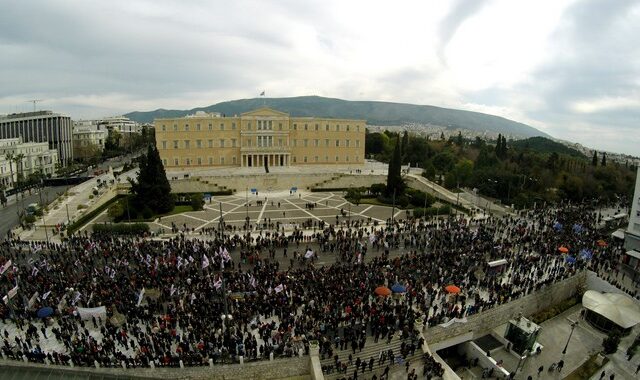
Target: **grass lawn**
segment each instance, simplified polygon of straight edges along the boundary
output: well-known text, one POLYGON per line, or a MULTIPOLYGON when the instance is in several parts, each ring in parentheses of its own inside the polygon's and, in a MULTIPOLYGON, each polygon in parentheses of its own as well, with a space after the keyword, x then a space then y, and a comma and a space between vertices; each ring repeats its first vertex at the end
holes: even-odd
POLYGON ((154 215, 150 218, 146 219, 142 218, 132 219, 130 221, 126 220, 126 214, 124 219, 119 222, 153 222, 156 218, 169 216, 186 212, 194 211, 193 210, 192 206, 188 205, 176 205, 173 210, 167 213, 154 215))
MULTIPOLYGON (((602 366, 598 365, 596 361, 597 359, 597 354, 593 355, 579 367, 569 374, 564 380, 579 380, 588 379, 592 376, 599 371, 602 366)), ((602 365, 607 363, 608 359, 606 357, 602 365)))

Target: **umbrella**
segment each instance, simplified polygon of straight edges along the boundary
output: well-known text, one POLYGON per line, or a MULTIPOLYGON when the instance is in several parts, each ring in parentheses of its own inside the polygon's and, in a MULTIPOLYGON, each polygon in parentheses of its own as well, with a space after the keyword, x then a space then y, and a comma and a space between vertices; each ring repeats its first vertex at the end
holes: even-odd
POLYGON ((379 296, 387 296, 391 294, 391 290, 388 288, 384 286, 378 286, 374 291, 375 294, 379 296))
POLYGON ((560 223, 559 222, 555 222, 553 226, 553 228, 557 231, 561 231, 563 227, 564 226, 560 223))
POLYGON ((565 259, 566 262, 570 264, 572 264, 576 262, 576 258, 572 256, 567 255, 565 259))
POLYGON ((580 224, 574 224, 573 227, 573 232, 577 234, 579 234, 583 232, 583 226, 580 224))
POLYGON ((562 253, 568 253, 569 251, 570 250, 566 247, 562 246, 558 248, 558 251, 562 253))
POLYGON ((37 311, 37 317, 40 318, 44 318, 48 317, 52 315, 54 311, 51 307, 43 307, 37 311))
POLYGON ((454 285, 449 285, 445 287, 445 290, 449 293, 453 293, 455 294, 460 293, 461 289, 458 287, 454 285))
POLYGON ((392 292, 397 293, 402 293, 406 292, 406 287, 398 283, 397 283, 391 287, 392 292))
POLYGON ((593 254, 593 253, 591 250, 587 249, 583 249, 578 253, 580 253, 580 257, 584 260, 589 260, 592 258, 593 254))
POLYGON ((601 247, 605 247, 609 244, 603 240, 598 240, 597 243, 598 246, 601 247))

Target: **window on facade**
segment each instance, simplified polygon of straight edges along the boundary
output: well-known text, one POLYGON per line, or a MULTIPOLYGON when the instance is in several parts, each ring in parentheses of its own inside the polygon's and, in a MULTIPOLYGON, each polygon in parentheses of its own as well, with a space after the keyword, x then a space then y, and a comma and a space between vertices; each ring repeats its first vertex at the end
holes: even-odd
POLYGON ((262 122, 263 121, 259 120, 257 122, 257 130, 261 130, 262 128, 262 122))
POLYGON ((189 131, 189 125, 187 124, 185 124, 184 130, 187 131, 189 131))
POLYGON ((359 132, 360 128, 360 127, 358 124, 356 127, 356 131, 359 132))
POLYGON ((336 132, 339 132, 340 129, 339 125, 336 125, 336 132))
POLYGON ((200 157, 197 158, 197 163, 198 165, 202 165, 202 158, 200 157))
POLYGON ((328 162, 328 156, 325 156, 325 162, 328 162))
POLYGON ((162 141, 162 149, 167 149, 167 143, 166 141, 162 141))
POLYGON ((196 124, 196 131, 200 131, 201 130, 201 126, 198 122, 198 124, 196 124))
POLYGON ((316 139, 314 141, 314 146, 317 147, 319 146, 319 141, 320 140, 316 139))
POLYGON ((212 128, 212 123, 209 123, 208 126, 208 130, 211 131, 212 131, 213 127, 212 128))
POLYGON ((177 124, 174 124, 173 128, 174 132, 178 130, 178 128, 177 124))
POLYGON ((282 123, 279 123, 278 127, 280 131, 281 130, 283 129, 282 123))
POLYGON ((279 147, 283 146, 283 140, 284 139, 280 138, 278 140, 278 145, 279 147))
POLYGON ((272 130, 272 122, 270 119, 268 122, 268 126, 269 130, 272 130))
POLYGON ((251 147, 251 139, 247 139, 246 141, 246 145, 247 147, 251 147))
POLYGON ((297 130, 297 125, 295 122, 293 125, 293 129, 296 130, 297 130))
POLYGON ((315 156, 314 159, 315 162, 318 162, 318 156, 315 156))
POLYGON ((349 162, 349 156, 344 157, 346 158, 346 162, 349 162))
POLYGON ((202 148, 202 140, 196 140, 196 147, 198 148, 202 148))
POLYGON ((350 140, 347 139, 346 142, 346 147, 349 148, 350 146, 350 140))
POLYGON ((293 163, 296 163, 297 162, 296 157, 297 156, 293 156, 292 159, 293 159, 293 163))
POLYGON ((167 160, 165 159, 162 160, 164 166, 167 166, 167 160))
POLYGON ((178 158, 175 158, 174 161, 174 166, 179 166, 179 162, 178 158))
POLYGON ((178 144, 178 140, 174 140, 173 143, 173 147, 174 149, 178 149, 179 148, 178 144))
POLYGON ((225 126, 222 122, 220 125, 220 130, 223 131, 225 130, 225 126))
POLYGON ((209 139, 208 142, 208 146, 209 148, 213 148, 213 140, 209 139))
POLYGON ((304 126, 304 130, 307 131, 308 130, 308 126, 306 123, 304 126))
POLYGON ((237 163, 237 159, 234 155, 234 157, 232 157, 232 163, 235 165, 237 163))
POLYGON ((308 139, 304 139, 304 147, 307 147, 308 145, 308 139))
POLYGON ((325 147, 329 147, 329 139, 325 139, 325 147))
POLYGON ((319 125, 317 124, 315 124, 315 131, 318 131, 319 129, 319 125))
POLYGON ((360 146, 360 140, 355 140, 356 142, 356 147, 359 148, 360 146))
POLYGON ((232 130, 235 130, 236 128, 236 124, 234 121, 232 124, 232 130))
POLYGON ((224 139, 220 139, 219 142, 220 144, 220 148, 224 148, 225 147, 225 143, 224 139))
POLYGON ((220 164, 223 165, 224 165, 225 160, 224 157, 220 157, 220 164))
POLYGON ((350 131, 350 127, 348 124, 346 127, 346 131, 349 132, 350 131))
POLYGON ((304 163, 307 163, 307 156, 304 156, 303 161, 304 159, 304 163))
POLYGON ((184 143, 185 149, 190 149, 190 140, 184 140, 184 143))
POLYGON ((335 156, 335 161, 338 162, 339 161, 339 157, 337 156, 335 156))
POLYGON ((163 132, 166 131, 166 126, 163 124, 161 127, 161 128, 163 132))
POLYGON ((340 146, 339 140, 336 140, 336 142, 335 146, 338 147, 340 146))
POLYGON ((248 122, 247 125, 247 129, 250 130, 251 130, 251 122, 248 122))
POLYGON ((325 127, 326 131, 329 131, 330 128, 328 123, 325 127))
POLYGON ((213 157, 209 157, 209 165, 213 165, 214 158, 213 157))
POLYGON ((236 146, 236 139, 231 139, 232 147, 235 148, 236 146))
POLYGON ((297 147, 297 139, 293 139, 293 147, 297 147))

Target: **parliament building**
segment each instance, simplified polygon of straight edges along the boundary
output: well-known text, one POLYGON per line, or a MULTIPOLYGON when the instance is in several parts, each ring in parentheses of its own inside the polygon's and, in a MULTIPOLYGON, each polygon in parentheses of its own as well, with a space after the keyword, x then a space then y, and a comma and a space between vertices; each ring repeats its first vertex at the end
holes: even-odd
POLYGON ((226 117, 217 113, 207 113, 201 112, 181 118, 164 118, 155 120, 156 144, 165 168, 174 169, 217 167, 274 167, 304 165, 364 165, 366 120, 357 120, 304 117, 291 117, 287 114, 266 107, 231 117, 226 117))

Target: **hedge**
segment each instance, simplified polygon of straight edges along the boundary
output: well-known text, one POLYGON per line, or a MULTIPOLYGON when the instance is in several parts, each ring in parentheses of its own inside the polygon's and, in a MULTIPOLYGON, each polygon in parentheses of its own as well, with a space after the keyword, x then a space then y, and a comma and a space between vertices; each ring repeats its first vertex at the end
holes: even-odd
POLYGON ((531 319, 534 323, 539 324, 562 313, 567 310, 576 305, 578 301, 575 297, 571 297, 551 307, 544 309, 533 315, 532 315, 531 319))
POLYGON ((108 207, 121 198, 127 196, 125 195, 119 194, 114 197, 106 202, 102 205, 94 210, 84 215, 76 221, 69 225, 67 229, 67 236, 69 236, 79 229, 91 220, 108 208, 108 207))
POLYGON ((149 232, 150 229, 148 225, 144 223, 118 223, 116 224, 94 224, 92 227, 93 233, 101 234, 120 235, 142 235, 149 232))

